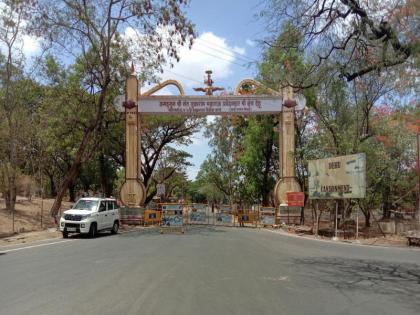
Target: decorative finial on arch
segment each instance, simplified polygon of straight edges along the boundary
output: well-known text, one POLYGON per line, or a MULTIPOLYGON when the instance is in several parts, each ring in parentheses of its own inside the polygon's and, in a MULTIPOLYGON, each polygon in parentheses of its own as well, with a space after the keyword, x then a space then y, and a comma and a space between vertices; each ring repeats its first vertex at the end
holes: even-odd
POLYGON ((214 82, 211 77, 212 73, 212 70, 208 70, 204 72, 207 74, 207 79, 204 80, 204 84, 206 84, 206 87, 193 88, 194 91, 198 91, 206 93, 204 94, 208 96, 214 95, 213 94, 213 92, 217 91, 221 91, 225 90, 224 88, 220 87, 214 87, 213 84, 214 82))
POLYGON ((135 70, 133 60, 131 63, 130 73, 133 74, 135 73, 135 70))

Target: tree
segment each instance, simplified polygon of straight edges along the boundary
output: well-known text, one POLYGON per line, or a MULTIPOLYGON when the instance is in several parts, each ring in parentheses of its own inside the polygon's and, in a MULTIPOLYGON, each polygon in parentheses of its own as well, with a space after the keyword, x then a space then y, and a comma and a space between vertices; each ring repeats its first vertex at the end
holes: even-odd
POLYGON ((25 32, 25 20, 28 16, 28 1, 15 1, 9 0, 3 2, 0 8, 0 45, 4 47, 5 56, 1 55, 1 71, 0 76, 1 92, 0 96, 1 110, 1 115, 4 120, 3 126, 7 132, 2 142, 8 146, 3 148, 4 156, 0 156, 2 161, 0 168, 3 194, 5 195, 6 205, 10 212, 14 212, 16 199, 16 182, 19 171, 19 132, 22 122, 26 116, 22 90, 26 88, 22 70, 23 66, 23 54, 21 50, 22 37, 25 32))
POLYGON ((218 204, 225 203, 229 202, 229 196, 224 192, 225 188, 224 188, 223 178, 216 172, 220 169, 214 163, 209 156, 202 164, 198 173, 196 180, 190 189, 193 200, 197 202, 202 202, 205 200, 213 204, 218 204))
POLYGON ((38 0, 33 7, 31 23, 32 29, 36 34, 45 38, 59 54, 66 53, 75 59, 77 66, 75 70, 79 75, 79 82, 80 92, 77 98, 83 98, 83 105, 90 110, 87 121, 81 125, 81 137, 70 168, 66 173, 57 192, 57 196, 50 213, 54 217, 58 212, 67 187, 74 181, 83 163, 89 159, 92 154, 98 147, 102 139, 104 114, 113 106, 113 96, 121 94, 123 81, 126 76, 127 59, 137 59, 133 62, 149 61, 143 70, 156 69, 169 58, 178 58, 177 47, 187 42, 191 45, 194 35, 193 26, 181 11, 185 1, 177 0, 143 1, 128 0, 86 1, 70 0, 66 1, 38 0), (146 52, 146 56, 134 51, 129 54, 129 50, 121 35, 125 28, 130 26, 135 29, 141 41, 142 52, 146 52), (159 33, 157 29, 164 30, 159 33))
POLYGON ((145 204, 149 203, 157 193, 156 184, 165 184, 165 194, 162 198, 166 199, 172 196, 177 191, 180 193, 177 195, 183 195, 187 188, 187 184, 186 167, 193 165, 186 159, 193 157, 185 151, 175 149, 175 148, 168 146, 166 148, 162 149, 151 179, 149 185, 147 186, 147 195, 145 204))
POLYGON ((401 64, 409 72, 416 73, 411 71, 418 61, 419 51, 418 15, 420 8, 418 1, 413 0, 369 1, 347 0, 332 1, 322 0, 289 1, 285 0, 271 0, 266 3, 261 15, 266 18, 271 29, 275 34, 290 23, 294 25, 302 36, 302 41, 297 45, 288 41, 279 42, 265 41, 270 44, 286 50, 297 49, 305 52, 311 62, 312 66, 308 68, 306 79, 299 82, 291 82, 301 87, 308 87, 322 81, 326 77, 319 75, 320 67, 330 67, 328 60, 337 64, 327 72, 338 74, 350 82, 369 73, 380 73, 401 64))
POLYGON ((212 152, 201 166, 198 176, 198 180, 202 182, 207 182, 208 191, 212 193, 214 196, 222 194, 228 203, 243 202, 240 192, 241 183, 239 163, 239 159, 242 151, 241 144, 244 120, 240 117, 218 117, 215 121, 209 124, 205 134, 206 137, 210 138, 209 143, 212 148, 212 152))
POLYGON ((169 144, 179 145, 183 145, 191 143, 190 136, 197 131, 204 122, 204 118, 190 117, 164 116, 145 116, 141 125, 142 129, 141 150, 142 166, 141 171, 144 185, 148 191, 146 199, 146 204, 151 200, 156 193, 155 186, 150 184, 160 183, 158 177, 153 178, 154 172, 160 169, 161 174, 155 176, 163 176, 163 181, 168 180, 175 172, 183 172, 188 163, 185 159, 189 156, 184 152, 168 147, 169 144), (160 158, 164 159, 159 166, 160 158), (164 168, 167 173, 162 174, 164 168))
POLYGON ((270 206, 270 193, 274 187, 277 178, 278 170, 278 137, 274 131, 274 127, 279 121, 273 116, 257 116, 249 118, 242 144, 243 151, 239 159, 242 172, 245 178, 243 184, 244 196, 250 204, 261 201, 263 205, 270 206))

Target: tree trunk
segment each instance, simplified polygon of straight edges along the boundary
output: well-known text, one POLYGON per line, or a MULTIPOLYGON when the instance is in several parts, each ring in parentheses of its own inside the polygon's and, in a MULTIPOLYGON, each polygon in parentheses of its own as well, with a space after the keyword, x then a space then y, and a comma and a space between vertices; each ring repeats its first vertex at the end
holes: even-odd
POLYGON ((106 192, 105 194, 107 183, 107 175, 105 162, 104 157, 102 152, 101 152, 98 157, 99 163, 100 178, 102 194, 103 193, 105 196, 106 192))
POLYGON ((272 156, 273 150, 273 137, 270 137, 267 141, 266 145, 265 158, 265 164, 263 176, 262 198, 262 202, 263 206, 269 206, 270 202, 270 194, 271 190, 268 184, 268 182, 270 171, 270 164, 272 156))
MULTIPOLYGON (((8 178, 8 187, 6 187, 7 193, 8 203, 5 204, 10 213, 13 213, 15 209, 16 197, 16 181, 17 163, 16 140, 15 138, 16 136, 15 130, 11 116, 12 115, 7 115, 7 119, 9 130, 9 154, 10 168, 6 165, 7 171, 6 173, 8 178)), ((6 94, 6 98, 9 98, 8 90, 7 88, 6 94)))
POLYGON ((371 226, 370 223, 370 211, 367 209, 365 209, 361 207, 360 208, 365 218, 365 227, 369 228, 371 226))
POLYGON ((369 227, 371 226, 370 221, 370 211, 367 211, 366 215, 365 216, 365 227, 369 227))
POLYGON ((52 197, 56 197, 57 193, 57 190, 56 185, 54 180, 54 176, 51 174, 47 174, 49 178, 50 190, 50 196, 52 197))
POLYGON ((61 206, 62 200, 68 187, 74 180, 81 166, 83 154, 84 154, 87 147, 88 147, 88 143, 93 130, 91 129, 86 130, 82 141, 77 152, 74 160, 70 168, 67 172, 57 192, 57 196, 50 211, 50 215, 55 218, 58 213, 61 206))
POLYGON ((73 181, 69 183, 68 187, 69 197, 69 201, 73 203, 76 201, 75 186, 74 182, 73 181))
POLYGON ((303 225, 305 224, 305 207, 302 207, 301 210, 300 224, 303 225))
POLYGON ((391 194, 391 189, 390 184, 391 186, 391 180, 389 174, 386 174, 386 178, 385 187, 382 194, 383 214, 382 213, 383 219, 389 219, 391 216, 391 202, 390 198, 391 194))
POLYGON ((148 195, 147 196, 144 203, 146 206, 151 200, 152 202, 153 197, 156 195, 157 191, 155 190, 154 190, 148 195))

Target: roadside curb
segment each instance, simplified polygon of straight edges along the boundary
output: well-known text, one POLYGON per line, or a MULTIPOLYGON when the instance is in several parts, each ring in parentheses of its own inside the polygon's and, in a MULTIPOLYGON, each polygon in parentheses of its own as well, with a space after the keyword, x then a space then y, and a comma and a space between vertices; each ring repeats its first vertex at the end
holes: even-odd
POLYGON ((272 233, 294 238, 321 242, 340 245, 356 246, 363 247, 382 248, 391 249, 412 250, 416 251, 420 251, 420 247, 417 248, 413 247, 405 246, 407 247, 398 246, 394 246, 376 245, 359 243, 355 242, 345 241, 340 241, 342 240, 337 241, 326 239, 314 238, 301 235, 292 234, 282 230, 275 230, 263 228, 263 230, 272 233))

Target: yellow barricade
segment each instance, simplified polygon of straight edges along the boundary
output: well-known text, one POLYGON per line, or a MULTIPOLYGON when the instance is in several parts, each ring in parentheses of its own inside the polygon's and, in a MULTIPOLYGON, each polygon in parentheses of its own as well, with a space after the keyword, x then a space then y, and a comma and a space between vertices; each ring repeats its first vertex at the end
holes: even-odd
POLYGON ((144 222, 147 226, 148 225, 160 224, 161 220, 161 211, 153 210, 145 210, 144 218, 144 222))
POLYGON ((245 223, 252 224, 256 224, 256 223, 258 219, 258 215, 256 212, 252 211, 238 211, 238 221, 240 225, 247 224, 245 223))

